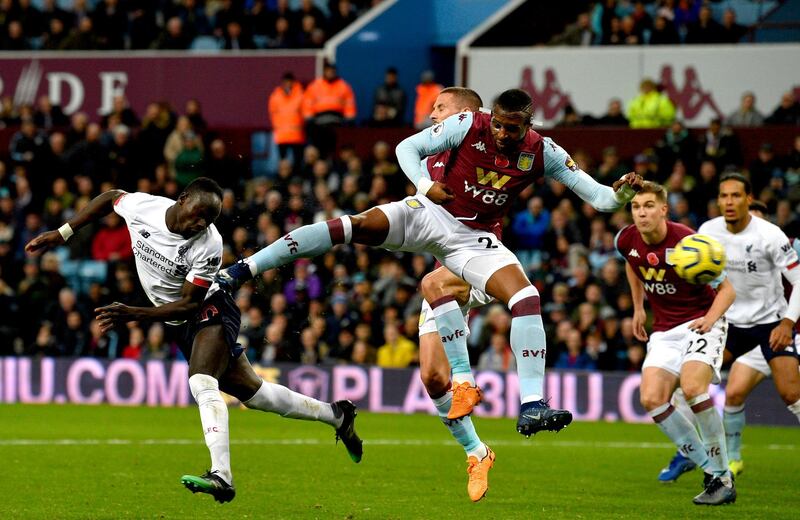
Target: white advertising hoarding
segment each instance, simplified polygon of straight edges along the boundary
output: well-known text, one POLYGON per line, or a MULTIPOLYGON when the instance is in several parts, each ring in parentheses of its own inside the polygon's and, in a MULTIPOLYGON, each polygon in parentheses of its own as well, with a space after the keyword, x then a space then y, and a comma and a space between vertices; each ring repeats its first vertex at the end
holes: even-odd
POLYGON ((800 45, 795 44, 765 45, 715 45, 608 48, 591 48, 471 49, 467 52, 465 85, 476 90, 488 105, 497 94, 509 88, 522 88, 531 94, 536 112, 534 117, 551 127, 561 119, 565 105, 571 103, 578 113, 601 116, 606 112, 609 100, 620 98, 625 105, 638 94, 638 85, 643 78, 648 77, 661 84, 678 108, 678 117, 691 126, 706 126, 713 117, 726 117, 739 106, 741 95, 747 91, 755 92, 758 110, 766 116, 776 108, 783 93, 793 89, 800 98, 800 45))

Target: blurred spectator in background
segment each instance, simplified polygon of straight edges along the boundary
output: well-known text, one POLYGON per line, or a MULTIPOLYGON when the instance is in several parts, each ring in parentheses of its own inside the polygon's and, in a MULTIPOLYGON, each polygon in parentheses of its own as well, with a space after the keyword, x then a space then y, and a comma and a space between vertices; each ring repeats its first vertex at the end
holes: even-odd
POLYGON ((782 96, 779 106, 766 118, 765 123, 773 125, 800 125, 800 103, 795 99, 795 95, 793 91, 787 91, 782 96))
POLYGON ((747 32, 747 28, 737 23, 736 13, 734 9, 729 8, 724 11, 722 19, 722 23, 719 29, 719 43, 729 43, 731 44, 738 43, 747 32))
POLYGON ((578 330, 573 328, 567 332, 565 341, 566 351, 561 352, 554 366, 555 368, 579 370, 592 370, 596 369, 595 361, 584 351, 582 338, 581 334, 578 330))
POLYGON ((613 98, 608 102, 608 111, 593 123, 600 126, 622 126, 626 127, 629 126, 629 122, 623 112, 621 99, 613 98))
POLYGON ((765 142, 760 145, 756 158, 749 164, 748 169, 754 197, 758 198, 764 189, 770 185, 772 178, 783 177, 780 161, 775 155, 773 145, 765 142))
POLYGON ((49 96, 43 95, 38 98, 33 120, 36 126, 41 129, 50 131, 56 128, 64 127, 68 125, 69 121, 62 111, 60 106, 51 104, 49 96))
POLYGON ((649 78, 645 78, 640 85, 640 94, 629 102, 626 116, 630 122, 630 128, 654 128, 665 127, 669 125, 674 121, 676 112, 675 106, 665 94, 658 91, 656 82, 649 78))
POLYGON ((352 123, 356 115, 355 97, 351 87, 345 80, 338 76, 336 67, 331 63, 326 63, 323 68, 323 75, 309 83, 303 97, 303 115, 306 120, 309 141, 320 150, 321 156, 327 158, 334 151, 336 143, 335 128, 346 123, 352 123))
POLYGON ((112 102, 112 107, 110 112, 102 117, 102 124, 105 128, 109 128, 109 121, 113 116, 117 116, 120 123, 130 128, 138 128, 140 121, 133 109, 129 106, 127 98, 123 95, 119 95, 115 95, 112 102))
POLYGON ((480 356, 477 365, 478 370, 490 370, 498 372, 506 372, 516 370, 516 362, 507 337, 503 334, 492 334, 489 346, 480 356))
POLYGON ((281 84, 275 88, 269 96, 268 105, 269 117, 273 132, 273 140, 278 146, 279 155, 281 159, 291 159, 295 172, 299 172, 299 167, 306 139, 304 127, 303 106, 303 100, 304 94, 302 86, 292 72, 285 72, 282 78, 281 84))
POLYGON ((243 31, 242 27, 239 22, 235 20, 231 20, 226 24, 224 33, 223 44, 223 48, 229 50, 242 50, 255 49, 256 47, 250 35, 243 31))
POLYGON ((675 45, 680 43, 680 37, 672 21, 662 15, 658 15, 655 19, 648 43, 651 45, 675 45))
POLYGON ((706 5, 702 5, 699 10, 697 21, 688 24, 685 43, 690 44, 711 44, 721 42, 722 37, 720 24, 713 19, 713 15, 710 6, 706 5))
POLYGON ((414 114, 414 128, 421 129, 431 125, 430 115, 433 110, 434 102, 441 91, 444 87, 434 81, 434 75, 432 71, 426 70, 421 75, 420 82, 416 87, 416 96, 414 114))
POLYGON ((528 201, 527 209, 519 212, 513 217, 511 228, 516 244, 514 251, 524 269, 536 270, 540 268, 542 260, 542 252, 544 245, 544 238, 550 225, 550 213, 545 207, 541 197, 535 196, 528 201))
POLYGON ((415 343, 400 334, 397 324, 393 323, 387 323, 384 327, 383 332, 385 343, 377 350, 377 365, 384 368, 406 368, 417 361, 417 347, 415 343))
POLYGON ((578 15, 576 22, 567 26, 563 32, 554 36, 548 43, 548 45, 588 46, 592 45, 595 37, 594 31, 591 26, 590 14, 586 12, 578 15))
POLYGON ((718 118, 713 118, 707 130, 700 139, 699 144, 700 161, 711 160, 715 162, 718 170, 722 171, 728 166, 734 166, 740 163, 741 157, 741 151, 739 145, 738 139, 732 130, 728 127, 722 125, 722 121, 718 118))
POLYGON ((735 111, 730 114, 725 122, 729 126, 746 126, 750 127, 763 125, 764 117, 755 107, 755 103, 756 99, 754 94, 748 91, 743 94, 741 100, 740 107, 735 111))
POLYGON ((187 32, 182 21, 179 17, 175 16, 168 20, 163 30, 156 40, 152 42, 150 48, 158 50, 183 50, 188 49, 191 43, 191 37, 187 32))
POLYGON ((102 261, 109 261, 113 262, 130 260, 133 256, 130 234, 124 222, 117 214, 112 212, 103 219, 103 226, 95 235, 92 245, 92 259, 102 261))
POLYGON ((391 67, 386 70, 384 83, 377 88, 374 94, 373 117, 377 106, 380 105, 387 108, 386 118, 389 124, 386 126, 403 126, 404 122, 407 95, 398 82, 398 72, 396 68, 391 67))

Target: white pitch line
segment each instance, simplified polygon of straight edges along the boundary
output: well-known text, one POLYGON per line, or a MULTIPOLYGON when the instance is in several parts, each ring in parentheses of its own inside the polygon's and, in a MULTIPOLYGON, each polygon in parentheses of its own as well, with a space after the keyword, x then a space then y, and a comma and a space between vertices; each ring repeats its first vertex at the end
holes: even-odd
MULTIPOLYGON (((0 439, 0 446, 118 446, 147 445, 151 446, 170 445, 203 445, 202 439, 171 439, 0 439)), ((491 446, 534 447, 561 447, 611 449, 665 449, 674 448, 673 444, 662 442, 613 442, 556 441, 521 440, 500 440, 488 441, 491 446)), ((243 445, 287 446, 298 445, 327 445, 331 442, 317 439, 231 439, 230 444, 243 445)), ((363 441, 366 446, 457 446, 456 442, 449 440, 395 439, 372 439, 363 441)), ((751 449, 758 448, 770 450, 797 450, 797 446, 793 444, 770 444, 762 445, 754 444, 747 447, 751 449)))

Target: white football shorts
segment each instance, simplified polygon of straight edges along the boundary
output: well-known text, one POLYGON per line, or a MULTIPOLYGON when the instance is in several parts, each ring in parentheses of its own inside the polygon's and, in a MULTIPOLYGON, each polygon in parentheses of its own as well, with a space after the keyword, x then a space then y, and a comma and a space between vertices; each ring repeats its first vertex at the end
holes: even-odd
POLYGON ((386 241, 381 245, 386 249, 417 253, 427 252, 436 257, 445 267, 477 289, 484 291, 489 278, 500 269, 519 262, 515 255, 490 232, 467 227, 440 206, 432 202, 422 194, 399 201, 377 206, 388 217, 390 228, 386 241))
POLYGON ((647 347, 647 354, 642 368, 652 367, 660 368, 679 376, 683 364, 688 361, 700 361, 710 366, 713 371, 712 383, 716 384, 720 382, 720 372, 727 333, 727 321, 724 316, 715 322, 710 331, 702 335, 690 330, 688 326, 693 320, 680 325, 666 331, 655 332, 651 334, 647 347))

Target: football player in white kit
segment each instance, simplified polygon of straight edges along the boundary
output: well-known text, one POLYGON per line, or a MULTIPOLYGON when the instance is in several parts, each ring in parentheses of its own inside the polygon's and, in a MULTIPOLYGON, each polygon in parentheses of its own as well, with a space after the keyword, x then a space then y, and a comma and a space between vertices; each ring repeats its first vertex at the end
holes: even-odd
POLYGON ((81 227, 114 211, 125 219, 130 233, 137 271, 142 285, 154 307, 133 307, 116 303, 94 310, 103 332, 122 322, 152 320, 185 327, 180 349, 189 363, 189 385, 199 410, 206 443, 211 454, 212 468, 202 476, 184 475, 180 481, 191 491, 211 494, 219 502, 228 502, 235 497, 230 461, 228 411, 220 390, 236 397, 247 407, 299 419, 320 421, 332 426, 355 462, 360 462, 363 444, 354 431, 355 407, 350 401, 324 403, 291 391, 283 386, 266 382, 256 375, 236 341, 240 324, 240 311, 228 293, 212 283, 222 258, 222 238, 213 224, 221 211, 222 190, 214 180, 202 177, 189 184, 176 201, 144 193, 127 193, 121 190, 110 190, 98 196, 59 229, 42 233, 26 245, 26 252, 31 253, 62 245, 81 227))
POLYGON ((731 324, 726 349, 737 358, 731 368, 726 387, 726 402, 724 412, 727 446, 732 473, 738 476, 744 469, 741 453, 741 436, 745 421, 745 400, 759 382, 772 374, 778 392, 789 410, 800 420, 800 374, 798 370, 798 354, 794 336, 794 328, 800 313, 800 271, 797 252, 781 229, 750 211, 753 200, 749 181, 741 175, 732 174, 721 177, 718 204, 723 215, 704 223, 698 231, 717 238, 725 247, 728 261, 726 269, 737 292, 737 297, 727 314, 731 324), (782 276, 792 284, 792 290, 788 303, 785 298, 782 276))

